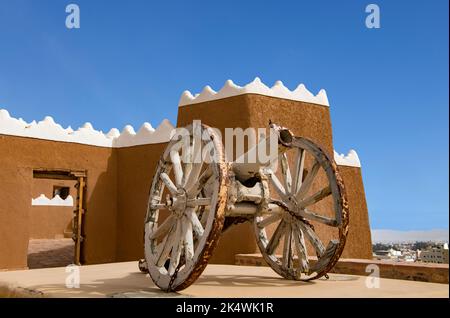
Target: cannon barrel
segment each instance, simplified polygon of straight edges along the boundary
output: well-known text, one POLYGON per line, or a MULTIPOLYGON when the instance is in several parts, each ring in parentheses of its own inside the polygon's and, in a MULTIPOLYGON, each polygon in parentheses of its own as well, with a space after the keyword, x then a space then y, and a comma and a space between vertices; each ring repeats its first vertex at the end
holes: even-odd
POLYGON ((291 144, 294 136, 290 130, 273 123, 269 123, 269 136, 261 139, 257 144, 252 147, 244 154, 236 159, 232 164, 232 169, 237 179, 243 182, 255 176, 259 171, 262 168, 270 169, 275 172, 279 155, 291 147, 291 144))

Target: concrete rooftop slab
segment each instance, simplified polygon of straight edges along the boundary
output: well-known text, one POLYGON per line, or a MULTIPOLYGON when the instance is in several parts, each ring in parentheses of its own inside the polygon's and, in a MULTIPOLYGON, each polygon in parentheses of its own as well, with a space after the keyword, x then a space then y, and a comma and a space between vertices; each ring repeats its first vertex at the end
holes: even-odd
POLYGON ((80 288, 66 288, 66 279, 68 275, 64 267, 4 272, 0 272, 0 286, 17 287, 41 291, 46 297, 232 297, 297 297, 301 298, 320 297, 400 297, 404 298, 417 297, 449 297, 449 288, 447 284, 430 283, 380 278, 380 288, 366 288, 366 277, 362 276, 338 274, 330 274, 330 280, 322 279, 311 282, 304 282, 290 281, 280 277, 268 267, 220 265, 209 265, 198 280, 188 288, 178 293, 166 293, 161 291, 154 285, 149 276, 139 272, 136 262, 115 263, 81 266, 80 271, 80 288))

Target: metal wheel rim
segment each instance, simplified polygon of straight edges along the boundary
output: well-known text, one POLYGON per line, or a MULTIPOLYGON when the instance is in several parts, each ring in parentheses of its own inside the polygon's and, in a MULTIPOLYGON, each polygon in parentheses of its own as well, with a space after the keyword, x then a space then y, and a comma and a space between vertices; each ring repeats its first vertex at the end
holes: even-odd
POLYGON ((257 245, 260 250, 263 257, 270 267, 281 276, 288 279, 308 281, 322 277, 332 269, 337 262, 344 249, 348 230, 348 204, 344 184, 342 178, 339 173, 336 163, 329 157, 327 153, 314 143, 306 138, 294 137, 292 144, 292 148, 303 149, 313 156, 316 161, 320 163, 320 167, 325 171, 331 190, 331 194, 334 200, 334 205, 335 215, 339 215, 340 221, 336 228, 338 229, 339 243, 326 263, 315 271, 308 274, 299 273, 299 269, 287 268, 283 261, 275 255, 270 255, 266 253, 267 246, 270 242, 267 237, 265 227, 261 228, 257 225, 265 219, 262 214, 255 216, 254 223, 254 228, 256 236, 257 245))

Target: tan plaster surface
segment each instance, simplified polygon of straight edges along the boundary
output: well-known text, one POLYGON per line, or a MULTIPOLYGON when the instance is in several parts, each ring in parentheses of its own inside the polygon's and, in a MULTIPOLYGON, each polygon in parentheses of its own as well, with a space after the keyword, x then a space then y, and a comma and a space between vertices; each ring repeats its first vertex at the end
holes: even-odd
POLYGON ((282 279, 269 268, 265 267, 221 265, 209 265, 199 279, 191 286, 178 294, 168 294, 160 291, 152 282, 148 276, 139 272, 137 266, 137 262, 123 262, 106 264, 82 266, 80 272, 80 288, 66 288, 65 283, 67 275, 64 267, 18 271, 0 272, 0 285, 5 285, 33 289, 43 292, 46 297, 190 297, 297 297, 301 298, 318 297, 434 297, 449 297, 448 284, 440 284, 380 278, 380 288, 366 288, 366 277, 353 275, 331 274, 329 280, 321 279, 311 282, 299 282, 282 279))

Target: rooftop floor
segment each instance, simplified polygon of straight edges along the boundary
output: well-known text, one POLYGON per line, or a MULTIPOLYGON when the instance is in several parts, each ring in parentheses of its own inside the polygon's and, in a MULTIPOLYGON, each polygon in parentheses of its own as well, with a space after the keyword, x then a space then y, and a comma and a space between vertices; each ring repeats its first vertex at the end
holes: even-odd
POLYGON ((380 278, 379 288, 366 288, 366 277, 362 276, 338 274, 331 274, 329 279, 321 279, 311 282, 303 282, 291 281, 281 278, 268 267, 220 265, 209 265, 198 280, 193 285, 177 294, 173 293, 168 294, 161 291, 154 285, 149 276, 139 272, 136 262, 125 262, 82 266, 80 270, 80 288, 66 288, 65 283, 68 276, 64 267, 27 270, 19 271, 0 272, 0 286, 17 287, 39 291, 49 297, 235 297, 299 297, 303 298, 316 297, 449 297, 449 288, 447 284, 430 283, 380 278))

